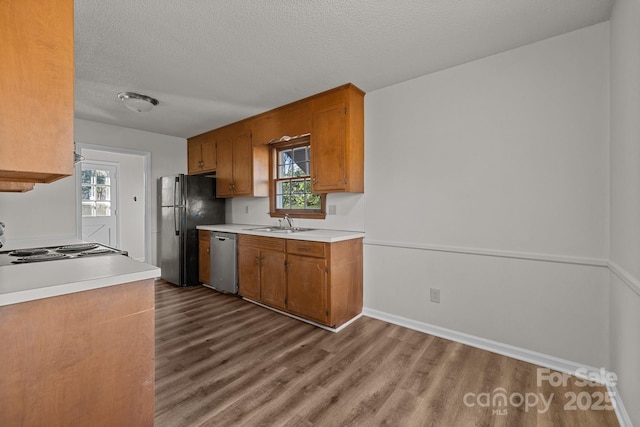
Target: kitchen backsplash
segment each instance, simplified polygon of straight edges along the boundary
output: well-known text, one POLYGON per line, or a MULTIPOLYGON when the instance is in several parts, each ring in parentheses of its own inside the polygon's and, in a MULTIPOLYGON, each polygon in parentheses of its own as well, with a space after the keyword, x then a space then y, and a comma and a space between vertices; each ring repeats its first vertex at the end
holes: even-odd
MULTIPOLYGON (((331 206, 335 206, 336 215, 327 215, 324 220, 312 219, 294 219, 295 225, 303 227, 326 229, 358 231, 364 231, 365 205, 365 195, 360 193, 333 193, 327 195, 327 210, 331 206)), ((241 224, 273 225, 277 223, 277 219, 269 216, 269 197, 256 198, 248 197, 237 197, 227 200, 227 222, 241 224)))

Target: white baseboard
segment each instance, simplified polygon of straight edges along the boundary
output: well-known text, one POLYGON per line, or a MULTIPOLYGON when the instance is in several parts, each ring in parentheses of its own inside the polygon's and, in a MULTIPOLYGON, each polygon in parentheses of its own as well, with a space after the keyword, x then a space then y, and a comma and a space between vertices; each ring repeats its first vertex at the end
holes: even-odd
MULTIPOLYGON (((362 314, 366 316, 453 341, 537 365, 592 381, 596 378, 603 378, 601 369, 564 359, 537 352, 464 333, 395 315, 365 307, 362 314)), ((633 427, 616 387, 607 385, 610 395, 615 401, 615 412, 621 427, 633 427)))
POLYGON ((242 297, 244 300, 273 311, 295 319, 312 325, 325 330, 336 333, 342 330, 361 317, 362 317, 363 313, 357 315, 337 328, 332 328, 298 316, 289 313, 269 306, 245 297, 242 297))
POLYGON ((607 385, 607 389, 610 397, 615 400, 615 411, 620 427, 633 427, 633 424, 623 403, 622 399, 616 386, 614 385, 607 385))

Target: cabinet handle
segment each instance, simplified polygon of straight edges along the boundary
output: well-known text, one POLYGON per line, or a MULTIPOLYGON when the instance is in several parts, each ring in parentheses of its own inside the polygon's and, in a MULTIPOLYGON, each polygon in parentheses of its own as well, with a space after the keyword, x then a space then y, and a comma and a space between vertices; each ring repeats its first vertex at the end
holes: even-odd
POLYGON ((312 179, 313 184, 316 184, 317 183, 317 179, 315 175, 312 179))
POLYGON ((210 253, 210 248, 207 248, 207 251, 205 252, 210 253))

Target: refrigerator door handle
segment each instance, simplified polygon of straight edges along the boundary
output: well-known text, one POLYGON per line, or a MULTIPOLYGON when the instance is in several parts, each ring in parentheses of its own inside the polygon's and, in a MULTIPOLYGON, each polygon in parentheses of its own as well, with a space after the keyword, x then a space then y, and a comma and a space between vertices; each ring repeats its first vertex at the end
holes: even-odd
POLYGON ((179 226, 178 209, 180 209, 176 206, 175 205, 173 210, 174 210, 173 214, 174 218, 174 227, 175 235, 180 235, 179 226))
POLYGON ((175 177, 174 185, 173 198, 174 199, 173 202, 174 206, 178 206, 181 204, 176 202, 176 197, 178 194, 177 188, 178 190, 179 177, 175 177))

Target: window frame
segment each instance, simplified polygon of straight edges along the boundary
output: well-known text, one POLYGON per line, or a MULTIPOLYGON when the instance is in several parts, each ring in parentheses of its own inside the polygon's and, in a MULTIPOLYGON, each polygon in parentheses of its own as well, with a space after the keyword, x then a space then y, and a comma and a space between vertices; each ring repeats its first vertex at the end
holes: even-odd
POLYGON ((322 219, 326 219, 326 194, 322 193, 310 193, 320 195, 320 209, 287 209, 277 208, 276 204, 277 184, 279 180, 277 171, 278 167, 278 155, 279 151, 308 146, 309 148, 309 173, 308 177, 311 178, 311 164, 313 160, 311 158, 311 139, 309 134, 305 136, 284 141, 279 141, 269 144, 270 155, 269 158, 269 180, 270 216, 283 218, 287 213, 291 218, 322 219))

